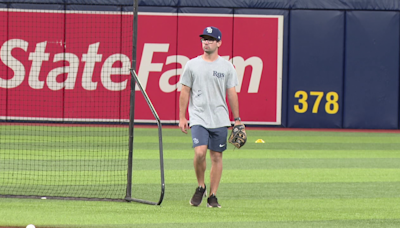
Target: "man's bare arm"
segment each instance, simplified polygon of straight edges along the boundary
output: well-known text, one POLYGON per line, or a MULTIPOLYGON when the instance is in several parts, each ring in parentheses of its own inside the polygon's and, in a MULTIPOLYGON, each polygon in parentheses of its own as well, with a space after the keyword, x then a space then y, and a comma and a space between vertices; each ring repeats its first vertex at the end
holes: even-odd
POLYGON ((186 118, 186 113, 188 105, 190 93, 190 87, 183 85, 180 93, 179 104, 179 127, 183 133, 187 134, 187 129, 189 128, 187 119, 186 118))
MULTIPOLYGON (((238 96, 235 87, 234 87, 227 89, 227 93, 228 99, 229 104, 234 118, 236 118, 240 117, 239 112, 239 107, 238 96)), ((235 121, 235 125, 241 124, 241 121, 235 121)))

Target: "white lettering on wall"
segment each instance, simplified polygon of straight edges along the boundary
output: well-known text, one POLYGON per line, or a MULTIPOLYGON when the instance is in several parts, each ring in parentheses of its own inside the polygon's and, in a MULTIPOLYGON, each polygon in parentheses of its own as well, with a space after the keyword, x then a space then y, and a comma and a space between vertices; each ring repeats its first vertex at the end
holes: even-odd
POLYGON ((239 56, 237 56, 232 58, 233 65, 235 66, 237 72, 239 84, 236 88, 237 93, 241 91, 242 85, 245 70, 247 66, 251 66, 252 67, 252 71, 250 79, 250 85, 249 83, 248 93, 258 93, 258 91, 261 79, 263 67, 263 63, 261 59, 258 57, 254 57, 256 56, 251 57, 246 60, 239 56))
POLYGON ((102 54, 98 54, 98 50, 100 45, 100 42, 89 45, 89 47, 87 53, 82 55, 82 62, 85 62, 85 65, 82 77, 82 87, 87 90, 96 90, 97 86, 97 82, 93 82, 92 79, 95 66, 96 62, 101 62, 102 58, 102 54))
POLYGON ((104 87, 109 90, 112 91, 118 91, 125 90, 127 85, 128 79, 125 80, 121 82, 113 82, 111 79, 111 75, 130 75, 130 71, 129 70, 131 66, 130 58, 125 55, 121 54, 114 54, 107 58, 103 65, 101 72, 101 81, 104 87), (123 63, 121 68, 116 68, 112 67, 115 62, 119 62, 123 63))
POLYGON ((169 70, 163 73, 160 78, 159 85, 162 92, 168 93, 172 92, 176 90, 181 91, 182 86, 177 80, 176 84, 170 84, 169 81, 171 77, 178 76, 182 74, 183 72, 183 68, 189 60, 189 58, 185 56, 181 55, 174 55, 172 56, 168 56, 166 60, 166 65, 173 63, 177 63, 181 64, 182 68, 169 70))
POLYGON ((48 61, 49 59, 50 54, 45 52, 47 41, 36 44, 35 52, 29 54, 29 58, 32 62, 32 63, 31 67, 28 79, 29 78, 28 82, 31 88, 36 89, 42 89, 44 85, 44 81, 39 81, 39 76, 41 69, 43 61, 48 61))
POLYGON ((0 76, 0 87, 9 89, 18 87, 23 81, 25 77, 25 68, 23 64, 18 60, 11 55, 12 50, 15 48, 19 48, 25 51, 26 52, 28 48, 29 43, 26 41, 19 39, 12 39, 10 40, 5 42, 2 46, 0 50, 0 58, 3 63, 7 66, 14 72, 14 76, 10 79, 2 79, 0 76))
MULTIPOLYGON (((78 76, 78 70, 82 61, 84 66, 82 76, 82 89, 92 91, 98 89, 98 81, 93 81, 95 69, 101 67, 100 74, 100 80, 105 89, 112 91, 121 91, 127 89, 128 79, 130 74, 131 62, 130 58, 126 55, 119 53, 113 54, 103 61, 103 54, 99 53, 100 42, 89 44, 86 53, 82 55, 81 61, 75 53, 54 53, 53 63, 64 61, 66 62, 65 66, 55 68, 50 70, 45 80, 39 81, 43 61, 49 61, 50 53, 45 53, 46 49, 47 41, 37 43, 34 52, 29 53, 28 60, 17 59, 12 56, 13 49, 18 48, 26 52, 28 50, 29 42, 19 39, 11 39, 3 44, 0 50, 0 60, 15 73, 12 77, 4 78, 0 78, 0 88, 5 88, 9 89, 19 87, 25 79, 26 73, 26 68, 23 64, 27 64, 29 59, 32 63, 28 77, 28 85, 34 89, 43 89, 46 81, 47 87, 51 90, 55 91, 63 89, 72 90, 76 87, 76 83, 78 76), (126 76, 126 80, 119 79, 114 75, 126 76), (121 63, 119 67, 114 66, 117 62, 121 63)), ((178 80, 189 58, 183 55, 174 55, 166 56, 165 63, 159 62, 153 62, 154 55, 158 53, 167 53, 169 49, 169 43, 144 43, 143 52, 140 63, 138 75, 144 89, 146 89, 149 78, 152 73, 161 72, 158 84, 161 91, 165 93, 169 93, 181 90, 181 85, 178 80), (175 64, 176 68, 170 69, 163 72, 163 65, 175 64), (176 82, 170 79, 176 76, 176 82)), ((239 83, 235 91, 241 92, 245 71, 251 69, 250 83, 247 92, 250 93, 258 93, 263 69, 263 61, 258 56, 253 56, 245 60, 242 56, 236 56, 230 59, 229 55, 221 57, 232 62, 237 72, 239 83)), ((140 90, 137 86, 136 90, 140 90)))
POLYGON ((53 62, 64 61, 65 61, 69 62, 69 66, 59 67, 54 69, 49 72, 46 82, 47 82, 47 86, 52 90, 59 90, 63 88, 71 90, 74 89, 79 65, 79 59, 75 54, 69 53, 59 53, 54 56, 54 58, 53 62), (61 82, 57 82, 57 79, 56 81, 58 75, 64 74, 65 73, 66 73, 66 77, 65 81, 61 82))
MULTIPOLYGON (((161 63, 152 63, 153 55, 156 52, 168 52, 169 46, 169 44, 159 44, 145 43, 144 46, 141 60, 138 75, 138 77, 143 87, 143 89, 146 89, 148 79, 150 72, 161 72, 162 70, 163 64, 161 63)), ((136 91, 140 90, 137 86, 136 91)))

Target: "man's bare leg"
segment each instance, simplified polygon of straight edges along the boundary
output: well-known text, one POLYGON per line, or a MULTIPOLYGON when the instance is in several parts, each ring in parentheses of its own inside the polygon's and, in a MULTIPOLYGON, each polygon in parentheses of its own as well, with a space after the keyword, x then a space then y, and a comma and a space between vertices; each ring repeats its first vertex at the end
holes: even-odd
POLYGON ((221 179, 223 166, 222 158, 222 154, 223 153, 210 150, 210 155, 212 164, 210 174, 210 197, 213 193, 216 196, 219 185, 221 179))
POLYGON ((195 154, 193 163, 197 179, 198 183, 198 186, 205 187, 205 181, 204 179, 206 167, 206 159, 207 145, 202 145, 194 148, 195 154))
POLYGON ((195 153, 194 160, 193 162, 197 180, 198 182, 198 186, 195 193, 189 203, 193 206, 198 206, 202 203, 203 199, 206 195, 207 194, 205 186, 204 179, 206 167, 206 159, 207 145, 201 145, 203 146, 199 146, 195 147, 195 153))

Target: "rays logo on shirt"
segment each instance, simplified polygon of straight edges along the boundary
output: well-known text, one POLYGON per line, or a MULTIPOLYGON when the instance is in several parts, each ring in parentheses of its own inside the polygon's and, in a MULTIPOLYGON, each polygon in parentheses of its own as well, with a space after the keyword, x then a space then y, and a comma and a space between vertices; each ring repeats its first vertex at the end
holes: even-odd
POLYGON ((213 71, 213 76, 216 76, 218 78, 223 78, 225 76, 224 73, 220 73, 216 71, 213 71))

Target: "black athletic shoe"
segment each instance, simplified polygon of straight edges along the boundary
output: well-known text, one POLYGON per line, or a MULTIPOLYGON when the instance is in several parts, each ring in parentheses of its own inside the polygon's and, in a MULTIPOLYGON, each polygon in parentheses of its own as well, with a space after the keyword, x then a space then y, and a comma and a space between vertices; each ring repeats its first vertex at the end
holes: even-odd
POLYGON ((199 206, 202 202, 204 196, 205 198, 207 193, 206 190, 206 185, 203 189, 200 185, 196 190, 191 200, 190 199, 190 204, 193 206, 199 206))
POLYGON ((213 194, 207 199, 207 207, 216 207, 221 208, 221 206, 218 202, 218 201, 217 197, 213 194))

